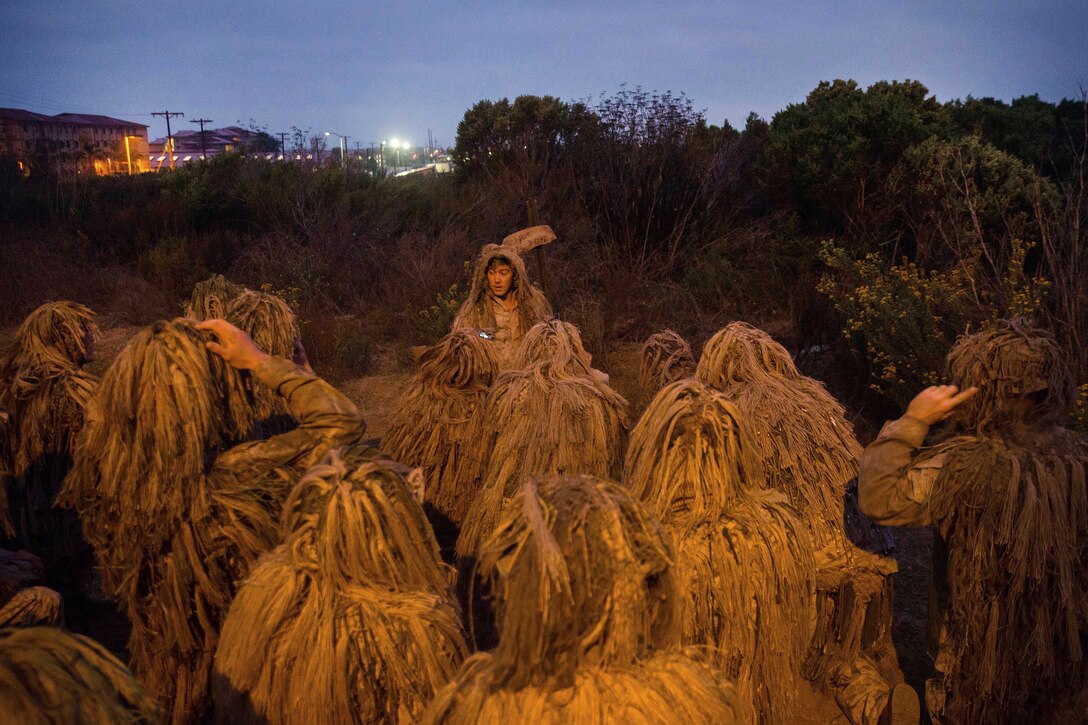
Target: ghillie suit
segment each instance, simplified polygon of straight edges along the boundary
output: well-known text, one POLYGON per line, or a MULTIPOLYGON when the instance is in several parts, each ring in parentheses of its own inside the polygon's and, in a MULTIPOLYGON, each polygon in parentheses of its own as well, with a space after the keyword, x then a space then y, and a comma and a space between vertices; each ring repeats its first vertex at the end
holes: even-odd
MULTIPOLYGON (((260 349, 270 354, 299 362, 298 357, 301 336, 296 316, 288 304, 275 295, 243 289, 225 305, 224 318, 247 333, 260 349)), ((239 441, 261 440, 292 429, 296 423, 286 411, 284 399, 273 390, 256 379, 250 371, 237 371, 231 378, 231 409, 238 412, 236 417, 240 428, 239 441)))
POLYGON ((102 646, 90 638, 49 627, 0 630, 0 722, 24 725, 41 725, 159 723, 162 718, 160 705, 134 678, 131 672, 102 646))
POLYGON ((207 715, 209 674, 221 624, 239 582, 257 557, 279 542, 277 520, 285 496, 304 470, 330 448, 358 441, 364 424, 354 405, 325 382, 281 357, 262 362, 253 373, 283 396, 299 425, 295 430, 263 441, 227 447, 234 434, 228 402, 229 383, 223 360, 205 349, 206 338, 189 319, 156 322, 136 335, 114 361, 89 404, 87 423, 77 443, 75 463, 58 501, 79 511, 85 535, 94 548, 105 591, 119 600, 133 627, 128 647, 133 669, 148 690, 168 704, 170 719, 176 722, 199 721, 207 715))
POLYGON ((214 274, 208 279, 197 283, 192 290, 191 296, 185 307, 184 313, 186 317, 200 321, 212 319, 225 319, 227 304, 247 289, 243 286, 230 281, 220 274, 214 274))
POLYGON ((875 517, 890 525, 935 525, 940 539, 934 566, 936 593, 931 621, 937 676, 927 683, 927 701, 935 722, 961 723, 1082 722, 1088 719, 1086 649, 1088 634, 1088 439, 1059 425, 1071 406, 1072 386, 1064 354, 1050 334, 1021 321, 1003 321, 986 330, 960 338, 947 357, 951 381, 962 388, 978 386, 979 392, 954 410, 946 439, 931 447, 921 447, 927 424, 908 416, 886 424, 877 440, 867 449, 862 464, 863 505, 875 517))
POLYGON ((669 384, 658 393, 632 431, 626 459, 624 479, 630 491, 670 531, 676 544, 675 572, 683 596, 682 637, 686 645, 709 645, 711 661, 736 683, 742 696, 754 705, 760 723, 791 723, 803 657, 811 639, 815 591, 815 566, 811 538, 782 493, 766 489, 762 466, 740 414, 721 394, 690 378, 669 384))
POLYGON ((41 561, 35 556, 25 551, 13 552, 0 549, 0 627, 43 625, 61 626, 64 621, 63 599, 59 593, 47 587, 33 585, 42 578, 43 570, 41 561))
POLYGON ((482 435, 482 409, 493 381, 499 372, 494 346, 471 330, 454 330, 422 354, 416 373, 400 401, 388 432, 382 442, 383 449, 394 459, 423 470, 425 481, 424 508, 431 520, 441 544, 454 539, 478 488, 478 466, 472 457, 481 454, 478 448, 482 435))
POLYGON ((648 403, 666 384, 693 376, 696 366, 690 345, 677 333, 669 328, 648 337, 641 349, 638 386, 644 401, 648 403))
POLYGON ((890 533, 865 521, 850 494, 861 450, 842 407, 820 383, 801 374, 786 349, 763 331, 742 322, 733 322, 713 336, 705 345, 695 374, 698 380, 722 392, 738 408, 750 431, 756 457, 761 460, 769 487, 786 494, 816 546, 817 586, 816 629, 803 669, 805 676, 821 687, 832 689, 853 722, 866 722, 881 711, 889 689, 903 681, 891 640, 891 574, 897 570, 894 560, 885 555, 891 550, 890 533), (865 685, 865 705, 859 704, 856 693, 843 692, 853 682, 886 682, 879 692, 865 685))
POLYGON ((527 334, 519 351, 515 370, 498 377, 485 404, 483 426, 475 459, 481 462, 482 486, 467 514, 457 544, 458 557, 471 559, 495 526, 504 500, 515 495, 532 474, 573 473, 615 478, 620 472, 628 425, 625 400, 610 387, 591 375, 591 359, 584 349, 577 329, 570 323, 554 320, 535 325, 527 334))
POLYGON ((351 451, 333 451, 295 486, 283 509, 283 543, 260 560, 237 594, 224 626, 216 661, 215 691, 216 719, 223 723, 417 722, 436 691, 453 677, 467 650, 452 590, 452 572, 439 558, 437 545, 422 511, 406 485, 398 464, 379 460, 351 460, 351 451))
POLYGON ((75 591, 75 581, 90 570, 90 552, 80 533, 78 517, 74 513, 54 507, 54 499, 72 464, 72 449, 83 424, 85 407, 98 381, 80 367, 92 359, 97 327, 93 321, 94 312, 82 305, 67 301, 44 304, 29 315, 20 326, 1 365, 3 377, 0 386, 0 409, 7 410, 6 436, 0 442, 0 469, 7 472, 6 488, 18 544, 40 556, 46 564, 49 583, 64 589, 66 594, 75 591))
POLYGON ((500 245, 486 244, 481 250, 474 267, 470 292, 455 316, 451 329, 467 328, 486 331, 494 335, 493 343, 497 350, 497 357, 503 369, 509 369, 514 362, 522 339, 535 324, 553 318, 553 311, 543 292, 529 281, 524 262, 516 252, 500 245), (510 293, 516 302, 515 308, 508 313, 500 302, 491 294, 487 278, 487 268, 496 258, 506 261, 513 270, 514 276, 510 293))
POLYGON ((650 514, 617 485, 591 476, 549 476, 527 484, 504 508, 500 524, 481 551, 481 570, 494 580, 500 608, 501 636, 497 649, 468 658, 456 678, 439 693, 423 717, 426 723, 665 723, 751 722, 751 711, 721 674, 679 648, 681 595, 672 571, 673 552, 666 533, 650 514))

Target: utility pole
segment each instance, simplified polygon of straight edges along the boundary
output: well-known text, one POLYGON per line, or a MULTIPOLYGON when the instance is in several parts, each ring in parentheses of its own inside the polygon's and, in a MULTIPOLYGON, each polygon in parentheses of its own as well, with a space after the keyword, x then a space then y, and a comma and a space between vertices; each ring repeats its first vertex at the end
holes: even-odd
POLYGON ((167 140, 168 152, 170 160, 170 168, 174 170, 174 147, 170 125, 170 118, 177 116, 184 117, 184 112, 174 112, 164 111, 162 112, 153 112, 151 116, 163 116, 166 120, 168 134, 167 135, 167 140))
POLYGON ((198 119, 189 121, 200 125, 200 130, 202 146, 202 158, 206 160, 207 155, 206 150, 206 146, 204 126, 212 122, 212 119, 198 119))
POLYGON ((285 146, 285 142, 286 132, 281 132, 276 135, 279 135, 281 140, 281 156, 285 161, 286 159, 285 146))

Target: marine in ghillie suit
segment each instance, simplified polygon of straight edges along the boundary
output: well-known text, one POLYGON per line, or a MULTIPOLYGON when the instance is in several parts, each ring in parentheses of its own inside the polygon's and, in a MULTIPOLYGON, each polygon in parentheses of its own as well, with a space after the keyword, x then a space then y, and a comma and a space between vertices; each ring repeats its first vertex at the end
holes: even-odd
POLYGON ((482 438, 483 408, 492 384, 499 374, 495 348, 491 341, 481 338, 475 330, 459 329, 450 333, 422 353, 416 372, 401 398, 388 431, 382 441, 382 448, 394 459, 422 470, 425 480, 424 509, 433 523, 440 545, 451 550, 456 535, 479 488, 479 466, 474 457, 483 454, 478 448, 482 438))
POLYGON ((1050 334, 1022 320, 1002 322, 959 339, 946 358, 950 385, 927 388, 911 401, 904 416, 885 425, 877 439, 866 449, 861 465, 860 498, 863 510, 873 519, 890 525, 933 526, 939 535, 934 568, 936 594, 930 622, 936 676, 927 683, 927 704, 935 723, 1083 722, 1088 719, 1088 671, 1084 661, 1088 638, 1088 439, 1061 426, 1071 406, 1073 386, 1063 352, 1050 334), (948 417, 947 427, 932 445, 922 444, 931 426, 948 417))
POLYGON ((675 542, 675 574, 683 596, 682 633, 684 645, 708 645, 708 658, 736 683, 741 695, 754 706, 759 723, 793 723, 798 687, 808 687, 801 677, 801 665, 812 634, 812 615, 815 605, 815 566, 811 536, 796 516, 785 495, 766 488, 762 467, 740 413, 722 394, 692 379, 667 384, 655 397, 631 432, 624 474, 625 485, 670 532, 675 542))
POLYGON ((225 318, 227 305, 236 297, 246 291, 245 287, 227 279, 221 274, 214 274, 209 278, 195 284, 189 300, 184 304, 184 316, 199 321, 225 318))
POLYGON ((162 720, 161 704, 139 684, 128 669, 102 646, 90 638, 51 627, 32 627, 0 630, 0 722, 24 725, 67 725, 75 723, 154 725, 162 720))
POLYGON ((243 332, 221 319, 198 323, 181 318, 154 323, 136 335, 113 362, 87 407, 87 421, 76 446, 75 464, 57 501, 79 511, 84 534, 94 548, 105 591, 117 599, 133 625, 128 647, 134 672, 151 693, 165 702, 171 722, 202 722, 208 715, 211 666, 221 624, 237 588, 258 556, 279 543, 278 517, 288 492, 305 470, 331 448, 358 442, 365 424, 354 405, 331 386, 291 361, 263 353, 243 332), (299 427, 267 440, 234 445, 240 427, 229 406, 230 374, 244 368, 282 396, 299 427))
POLYGON ((499 526, 481 550, 481 570, 493 579, 498 598, 501 637, 495 650, 470 656, 452 682, 440 691, 425 713, 424 723, 536 723, 562 725, 584 722, 674 723, 751 723, 751 711, 730 682, 680 646, 680 592, 672 568, 674 556, 667 534, 651 515, 617 484, 589 476, 548 476, 530 482, 504 506, 499 526))
POLYGON ((97 331, 92 310, 80 304, 64 301, 42 304, 23 321, 1 363, 0 410, 7 411, 7 424, 0 427, 0 471, 6 471, 5 491, 17 545, 38 555, 46 565, 46 581, 69 595, 82 586, 78 582, 90 573, 91 551, 81 536, 78 517, 72 512, 54 506, 54 500, 72 464, 72 453, 77 437, 84 424, 84 409, 99 380, 81 368, 93 359, 97 331))
POLYGON ((471 558, 494 527, 504 500, 515 495, 531 475, 553 473, 577 473, 615 478, 621 470, 628 425, 625 399, 594 374, 589 354, 584 349, 576 326, 566 322, 554 320, 535 325, 524 338, 516 360, 516 370, 499 376, 485 403, 482 435, 478 440, 474 459, 479 461, 482 485, 467 514, 457 546, 458 557, 471 558))
POLYGON ((640 349, 640 367, 638 377, 638 387, 645 406, 662 388, 670 383, 694 376, 696 365, 690 345, 682 336, 669 328, 649 336, 640 349))
POLYGON ((436 691, 451 679, 468 651, 452 589, 453 572, 440 559, 437 544, 420 507, 404 478, 409 469, 365 450, 338 449, 310 469, 286 500, 282 519, 283 543, 259 560, 235 598, 225 622, 215 661, 215 715, 217 722, 275 724, 417 722, 436 691))
POLYGON ((553 311, 542 291, 530 282, 522 258, 513 249, 488 243, 482 249, 474 266, 469 294, 455 316, 451 329, 468 328, 484 332, 491 337, 502 369, 508 369, 515 364, 517 352, 522 339, 535 324, 553 318, 553 311))
POLYGON ((889 532, 872 524, 858 511, 853 490, 861 448, 842 407, 819 382, 801 374, 787 350, 763 331, 743 322, 733 322, 713 336, 704 346, 695 377, 723 393, 738 408, 749 429, 755 455, 762 462, 769 487, 787 495, 814 543, 817 580, 816 627, 811 647, 805 659, 803 673, 819 687, 834 694, 845 714, 857 725, 876 722, 886 710, 896 713, 897 721, 917 720, 918 697, 904 682, 891 638, 892 614, 891 574, 898 570, 894 560, 887 556, 892 546, 889 532))
MULTIPOLYGON (((224 318, 245 332, 259 348, 272 356, 286 358, 305 368, 309 367, 301 339, 301 334, 296 314, 287 303, 276 295, 245 289, 226 302, 224 318)), ((231 379, 231 406, 241 427, 239 441, 260 440, 294 429, 295 422, 288 412, 283 398, 248 371, 238 371, 231 379)))

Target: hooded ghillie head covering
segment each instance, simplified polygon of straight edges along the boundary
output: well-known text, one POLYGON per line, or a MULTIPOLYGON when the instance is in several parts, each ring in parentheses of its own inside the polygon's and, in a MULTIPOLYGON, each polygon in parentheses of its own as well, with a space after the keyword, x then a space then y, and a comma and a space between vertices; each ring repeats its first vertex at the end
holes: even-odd
POLYGON ((466 517, 456 550, 460 557, 473 557, 481 541, 493 528, 504 499, 515 495, 530 475, 552 473, 580 473, 599 476, 614 476, 619 473, 628 425, 625 400, 610 387, 590 375, 591 358, 583 348, 577 329, 569 323, 556 320, 536 324, 524 338, 518 353, 518 370, 499 377, 485 403, 483 430, 475 460, 481 461, 482 487, 466 517))
POLYGON ((450 333, 423 353, 417 371, 401 400, 387 434, 383 440, 383 448, 394 459, 422 469, 425 477, 425 501, 454 523, 460 525, 477 490, 478 466, 469 459, 476 454, 481 434, 483 404, 499 369, 494 346, 471 330, 461 329, 450 333))
POLYGON ((799 373, 787 350, 764 332, 742 322, 734 322, 713 336, 705 345, 696 372, 698 380, 720 391, 739 408, 748 424, 757 457, 762 459, 769 486, 785 493, 812 534, 817 548, 842 540, 843 503, 848 484, 855 478, 861 450, 843 408, 820 383, 799 373))
POLYGON ((118 599, 133 624, 129 645, 133 670, 149 690, 171 706, 174 722, 200 718, 207 703, 207 681, 219 625, 233 596, 236 581, 245 575, 251 562, 279 538, 274 519, 285 494, 286 477, 267 476, 240 481, 231 470, 220 470, 213 464, 235 432, 227 408, 229 384, 222 360, 205 349, 205 337, 190 319, 157 322, 137 334, 123 349, 104 376, 87 409, 87 422, 76 445, 75 463, 57 503, 79 510, 85 537, 94 548, 104 590, 118 599))
MULTIPOLYGON (((228 302, 224 313, 225 319, 246 332, 258 347, 271 355, 294 360, 301 337, 296 315, 285 301, 269 293, 244 290, 228 302)), ((232 375, 231 408, 237 412, 241 429, 240 440, 261 440, 291 429, 296 424, 287 412, 283 398, 274 390, 256 380, 250 371, 242 371, 232 375)))
POLYGON ((98 380, 79 368, 93 356, 93 346, 98 333, 91 309, 76 303, 63 301, 41 305, 24 320, 2 362, 3 380, 0 389, 0 409, 8 413, 8 423, 0 430, 6 433, 0 443, 0 471, 6 469, 11 478, 10 493, 0 486, 0 522, 11 536, 18 533, 21 545, 38 553, 51 563, 72 555, 83 547, 75 517, 53 509, 53 500, 71 464, 72 447, 83 422, 83 410, 98 380), (8 493, 13 497, 10 504, 12 522, 8 518, 8 493))
POLYGON ((1082 553, 1088 548, 1088 439, 1054 425, 1067 408, 1069 385, 1064 361, 1050 335, 1017 320, 961 339, 949 354, 949 368, 957 385, 979 385, 980 393, 959 407, 966 409, 951 419, 954 436, 920 454, 939 468, 929 500, 930 512, 946 545, 948 581, 945 648, 952 652, 952 662, 938 687, 947 698, 943 717, 950 722, 1023 722, 1051 718, 1055 703, 1088 687, 1085 645, 1088 640, 1088 574, 1082 553), (1032 395, 1032 414, 1025 418, 1018 402, 1032 395))
POLYGON ((35 627, 0 630, 0 721, 25 725, 64 725, 70 723, 157 723, 161 721, 161 709, 158 702, 134 679, 131 672, 102 646, 90 638, 49 627, 35 627))
POLYGON ((284 543, 262 558, 238 593, 224 625, 216 661, 216 718, 223 722, 374 722, 417 721, 436 690, 451 679, 467 651, 447 568, 439 559, 437 545, 422 511, 403 479, 401 465, 339 449, 311 468, 289 496, 283 514, 284 543))
POLYGON ((247 288, 228 280, 222 274, 215 274, 208 279, 197 283, 194 287, 184 312, 185 316, 200 321, 225 318, 227 305, 233 299, 243 292, 247 288))
POLYGON ((512 315, 517 324, 509 330, 509 339, 500 339, 502 335, 496 334, 496 342, 511 348, 501 354, 500 359, 514 352, 521 339, 532 326, 553 317, 552 308, 541 290, 529 282, 524 262, 516 252, 500 245, 487 244, 482 249, 474 267, 471 289, 468 296, 458 311, 452 324, 452 329, 465 328, 496 331, 498 326, 493 305, 500 304, 492 297, 487 279, 487 268, 496 258, 505 261, 514 271, 510 294, 517 303, 512 315))
POLYGON ((791 714, 803 657, 812 635, 811 616, 815 599, 815 566, 811 536, 796 517, 783 494, 765 489, 762 466, 738 409, 720 393, 690 378, 669 384, 658 393, 632 431, 625 467, 626 485, 672 533, 676 542, 676 572, 684 601, 682 622, 684 644, 709 646, 713 662, 736 681, 742 694, 754 705, 761 722, 787 722, 791 714))
POLYGON ((696 366, 690 345, 677 333, 669 328, 650 336, 642 346, 638 384, 642 394, 647 399, 653 397, 661 388, 670 383, 692 376, 696 366))
POLYGON ((655 519, 616 484, 590 476, 548 476, 529 482, 504 507, 499 525, 481 552, 481 572, 493 578, 500 609, 501 635, 497 649, 468 659, 456 679, 435 697, 424 722, 728 722, 739 721, 745 712, 733 688, 704 666, 679 651, 679 597, 672 571, 673 553, 667 536, 655 519))
POLYGON ((955 428, 981 434, 1028 422, 1035 425, 1057 423, 1068 413, 1073 399, 1073 381, 1064 354, 1051 334, 1021 319, 1001 321, 992 327, 959 339, 948 355, 947 366, 952 382, 962 388, 978 385, 979 393, 956 408, 952 421, 955 428), (1029 421, 1025 421, 1021 401, 1032 401, 1029 421))

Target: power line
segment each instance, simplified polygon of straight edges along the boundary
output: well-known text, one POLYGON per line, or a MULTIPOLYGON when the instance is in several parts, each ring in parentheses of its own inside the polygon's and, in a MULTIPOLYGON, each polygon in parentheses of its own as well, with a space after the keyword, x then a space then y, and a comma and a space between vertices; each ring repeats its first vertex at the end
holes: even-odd
POLYGON ((151 116, 161 116, 165 118, 167 126, 167 143, 170 162, 170 168, 174 169, 174 147, 172 139, 170 124, 170 118, 177 116, 184 117, 184 112, 176 112, 164 111, 162 112, 152 112, 151 116))

